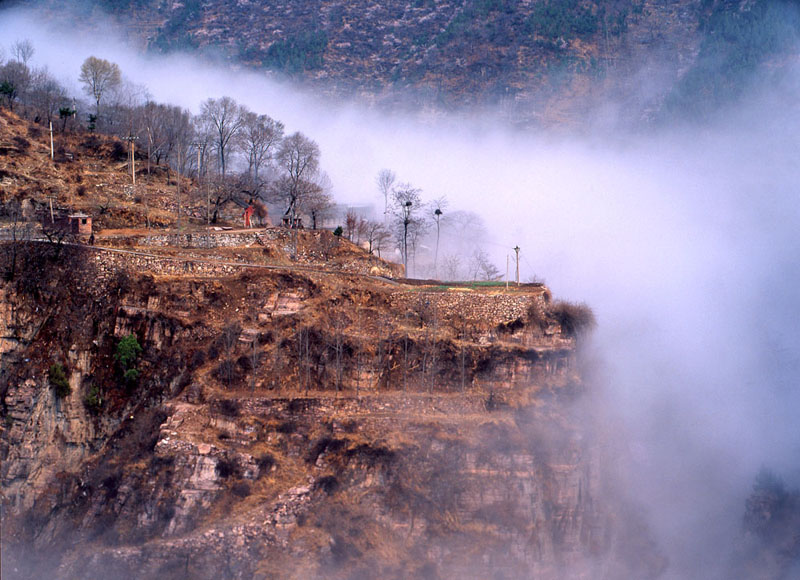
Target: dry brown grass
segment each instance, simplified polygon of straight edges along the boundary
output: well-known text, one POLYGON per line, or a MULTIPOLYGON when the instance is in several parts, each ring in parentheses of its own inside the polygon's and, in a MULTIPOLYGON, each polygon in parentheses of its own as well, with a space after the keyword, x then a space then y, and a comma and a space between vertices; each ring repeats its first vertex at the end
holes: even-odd
POLYGON ((594 328, 596 321, 594 313, 589 306, 584 303, 577 304, 565 301, 554 301, 548 311, 558 322, 561 326, 563 333, 570 337, 575 337, 594 328))

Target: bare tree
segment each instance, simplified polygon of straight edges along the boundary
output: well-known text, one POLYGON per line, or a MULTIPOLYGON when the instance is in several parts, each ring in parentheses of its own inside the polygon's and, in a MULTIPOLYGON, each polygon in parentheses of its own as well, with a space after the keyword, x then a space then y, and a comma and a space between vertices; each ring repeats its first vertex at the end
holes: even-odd
POLYGON ((369 225, 367 220, 363 216, 359 215, 356 225, 355 234, 355 243, 360 246, 363 240, 367 237, 368 233, 369 225))
POLYGON ((147 152, 147 170, 148 176, 151 172, 151 162, 155 159, 155 164, 159 166, 166 145, 165 126, 165 119, 167 106, 149 100, 142 106, 141 115, 144 133, 144 139, 147 152))
POLYGON ((280 379, 285 376, 284 370, 285 362, 284 356, 282 350, 281 340, 277 339, 274 344, 271 353, 271 371, 269 375, 271 388, 275 389, 280 387, 280 379))
POLYGON ((241 325, 237 322, 231 322, 224 327, 222 331, 221 339, 225 354, 225 358, 222 364, 222 373, 227 380, 228 387, 230 388, 232 384, 235 361, 233 359, 237 343, 242 331, 241 325))
POLYGON ((266 115, 258 115, 247 110, 243 115, 243 124, 241 134, 241 139, 248 162, 248 172, 257 191, 260 186, 259 172, 262 166, 270 161, 277 146, 282 138, 284 130, 284 124, 266 115))
POLYGON ((360 215, 358 215, 356 211, 351 208, 349 208, 346 213, 345 218, 344 233, 344 237, 351 241, 355 242, 355 234, 360 215))
POLYGON ((13 110, 14 103, 27 91, 30 84, 31 74, 27 66, 23 63, 16 61, 10 61, 0 68, 0 94, 6 99, 9 109, 13 110))
MULTIPOLYGON (((10 243, 2 244, 7 255, 6 260, 6 269, 3 275, 3 279, 7 281, 11 281, 15 278, 18 267, 18 259, 22 245, 31 239, 33 235, 33 228, 31 223, 23 220, 21 208, 10 205, 10 210, 11 226, 9 239, 10 243)), ((7 229, 6 234, 9 233, 7 229)))
POLYGON ((160 120, 164 143, 162 149, 164 159, 178 172, 185 173, 186 167, 192 158, 190 154, 190 148, 195 136, 195 131, 190 112, 177 106, 166 106, 161 112, 160 120))
POLYGON ((316 230, 322 221, 329 216, 334 205, 331 194, 332 185, 329 176, 324 172, 320 172, 314 180, 315 188, 312 187, 305 203, 305 208, 310 216, 312 229, 316 230))
POLYGON ((340 391, 342 387, 344 372, 344 358, 346 329, 349 323, 348 319, 342 311, 334 310, 329 315, 329 328, 333 331, 329 341, 329 347, 333 350, 335 367, 335 374, 336 390, 340 391))
POLYGON ((218 156, 220 174, 224 178, 226 174, 228 157, 237 144, 237 138, 241 132, 247 110, 230 97, 225 96, 219 99, 208 99, 201 105, 201 117, 207 125, 213 137, 211 141, 213 144, 218 156))
POLYGON ((377 330, 374 335, 379 338, 375 343, 373 364, 372 362, 373 371, 377 369, 378 379, 377 387, 383 380, 387 386, 392 367, 391 346, 394 342, 394 338, 391 334, 390 315, 381 309, 377 314, 376 326, 377 330))
POLYGON ((477 280, 479 277, 484 280, 488 281, 497 279, 501 273, 497 267, 491 263, 487 254, 484 250, 477 248, 472 255, 470 262, 470 270, 472 274, 473 280, 477 280))
POLYGON ((182 203, 181 198, 181 176, 187 174, 187 170, 190 166, 193 158, 192 151, 192 144, 194 140, 194 129, 191 113, 176 106, 166 109, 165 128, 167 139, 167 157, 169 164, 176 170, 176 208, 178 225, 180 225, 182 203))
POLYGON ((211 223, 217 223, 222 209, 226 205, 231 202, 241 205, 249 199, 249 192, 246 191, 247 181, 246 176, 238 175, 234 175, 223 178, 219 177, 211 184, 206 184, 209 188, 210 201, 212 207, 211 223), (212 194, 210 189, 214 189, 212 194))
POLYGON ((484 223, 481 217, 476 213, 469 211, 456 210, 449 212, 441 218, 449 232, 445 237, 455 238, 459 245, 467 247, 473 247, 487 237, 488 234, 484 223))
POLYGON ((143 138, 143 105, 151 99, 148 90, 144 85, 135 83, 123 78, 120 83, 109 89, 106 108, 109 113, 105 116, 107 121, 106 131, 110 131, 113 125, 118 124, 119 128, 114 131, 126 135, 135 135, 143 138))
POLYGON ((366 238, 369 244, 368 249, 372 255, 376 250, 379 258, 381 255, 381 250, 384 244, 388 242, 391 237, 390 232, 382 222, 374 221, 368 221, 366 224, 366 238))
POLYGON ((444 256, 442 261, 443 265, 444 279, 450 281, 458 280, 461 276, 461 260, 458 254, 451 254, 444 256))
POLYGON ((66 89, 52 76, 46 68, 42 68, 33 71, 31 78, 31 84, 29 92, 30 96, 30 104, 34 111, 34 115, 46 123, 51 122, 59 116, 59 109, 67 99, 66 89))
POLYGON ((311 372, 310 339, 311 329, 307 326, 303 326, 298 328, 295 334, 294 346, 296 347, 297 373, 298 387, 303 388, 307 394, 311 386, 311 372))
POLYGON ((401 183, 392 189, 392 212, 394 216, 395 232, 402 256, 405 269, 405 275, 409 277, 408 264, 410 248, 412 254, 416 245, 416 241, 425 229, 425 222, 420 217, 422 211, 421 190, 407 183, 401 183))
POLYGON ((121 83, 121 73, 118 65, 107 60, 89 56, 81 66, 79 81, 84 85, 84 89, 87 94, 94 98, 96 106, 96 116, 98 120, 100 116, 100 103, 102 98, 108 91, 121 83))
POLYGON ((24 39, 22 40, 18 40, 11 46, 11 52, 15 60, 27 66, 35 51, 34 47, 29 39, 24 39))
POLYGON ((382 169, 378 174, 376 178, 376 183, 380 192, 384 198, 385 203, 384 218, 387 219, 389 212, 389 205, 393 187, 396 181, 396 176, 394 172, 388 169, 382 169))
POLYGON ((288 205, 284 215, 290 218, 290 224, 294 227, 297 214, 305 201, 319 189, 319 185, 314 182, 319 169, 320 149, 316 143, 301 133, 297 132, 283 139, 277 155, 277 159, 284 173, 283 178, 279 180, 276 189, 277 196, 288 205))

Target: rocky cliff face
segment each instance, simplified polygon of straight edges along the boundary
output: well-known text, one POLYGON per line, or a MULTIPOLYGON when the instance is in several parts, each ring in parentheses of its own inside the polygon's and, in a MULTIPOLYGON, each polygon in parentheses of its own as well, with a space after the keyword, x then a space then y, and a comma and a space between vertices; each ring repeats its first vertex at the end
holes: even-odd
POLYGON ((607 485, 600 434, 584 412, 586 396, 576 361, 575 338, 563 333, 557 310, 542 286, 510 295, 448 293, 330 275, 248 271, 225 278, 201 278, 191 274, 155 277, 116 265, 98 268, 95 251, 33 243, 21 249, 17 278, 3 284, 2 336, 3 408, 3 577, 166 578, 388 578, 655 577, 664 565, 633 513, 607 485), (132 333, 142 346, 136 382, 123 380, 116 351, 121 338, 132 333), (54 362, 65 367, 71 393, 59 398, 47 371, 54 362))

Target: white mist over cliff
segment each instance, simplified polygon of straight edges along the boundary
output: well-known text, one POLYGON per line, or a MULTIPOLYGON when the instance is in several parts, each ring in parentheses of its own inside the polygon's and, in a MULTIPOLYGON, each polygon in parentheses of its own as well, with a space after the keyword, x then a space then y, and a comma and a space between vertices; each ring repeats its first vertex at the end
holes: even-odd
POLYGON ((800 146, 800 111, 794 103, 796 84, 786 83, 779 92, 764 91, 727 115, 727 121, 700 128, 684 125, 649 134, 555 135, 522 132, 501 126, 491 114, 427 118, 385 115, 347 103, 331 103, 252 72, 234 71, 185 56, 147 58, 109 36, 107 24, 99 25, 96 35, 71 36, 69 28, 51 29, 25 13, 15 11, 0 18, 0 36, 5 39, 30 38, 36 48, 32 65, 46 65, 76 92, 79 66, 90 54, 117 62, 127 78, 147 86, 154 99, 197 110, 204 99, 225 95, 284 122, 288 132, 300 130, 318 142, 338 201, 381 204, 374 180, 384 166, 421 189, 426 199, 447 196, 452 207, 479 212, 488 226, 494 262, 502 265, 515 244, 522 248, 522 279, 537 275, 547 281, 556 296, 589 303, 600 322, 593 343, 603 364, 603 397, 628 446, 630 491, 644 506, 660 545, 670 559, 669 578, 709 578, 718 563, 724 560, 740 525, 744 501, 756 471, 764 464, 797 482, 800 444, 798 377, 800 370, 800 237, 800 185, 796 156, 800 146))

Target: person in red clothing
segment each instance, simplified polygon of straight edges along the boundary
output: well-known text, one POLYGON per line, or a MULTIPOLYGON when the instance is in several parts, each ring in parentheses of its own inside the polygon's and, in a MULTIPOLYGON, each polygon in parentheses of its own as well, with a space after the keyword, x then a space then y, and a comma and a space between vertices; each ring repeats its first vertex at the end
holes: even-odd
POLYGON ((243 215, 244 219, 244 227, 248 229, 251 228, 251 217, 255 211, 255 208, 252 200, 250 200, 248 206, 245 211, 243 215))

